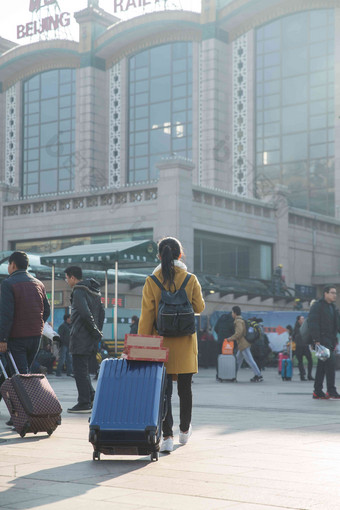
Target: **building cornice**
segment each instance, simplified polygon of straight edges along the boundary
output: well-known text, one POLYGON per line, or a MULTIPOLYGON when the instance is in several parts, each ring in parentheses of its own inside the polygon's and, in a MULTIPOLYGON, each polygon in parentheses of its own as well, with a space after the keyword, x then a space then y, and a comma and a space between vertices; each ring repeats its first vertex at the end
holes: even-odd
POLYGON ((6 90, 18 81, 23 79, 36 73, 51 69, 65 67, 71 67, 75 68, 80 66, 80 56, 78 52, 78 43, 73 41, 63 40, 56 40, 52 41, 41 41, 34 43, 13 48, 0 57, 0 81, 3 83, 2 90, 6 90))
POLYGON ((224 24, 228 24, 228 20, 233 28, 225 27, 229 34, 229 41, 235 40, 243 34, 257 27, 267 23, 277 18, 302 11, 318 9, 336 8, 340 8, 340 0, 283 0, 270 7, 265 7, 259 12, 255 13, 251 11, 247 12, 247 5, 254 3, 248 0, 236 0, 220 10, 218 14, 218 20, 220 28, 225 28, 224 24), (242 16, 242 21, 236 24, 230 20, 237 14, 239 15, 243 8, 245 16, 242 16))
POLYGON ((161 33, 155 34, 137 41, 134 43, 124 47, 121 51, 115 53, 111 58, 106 60, 106 68, 109 69, 123 58, 138 52, 149 48, 155 46, 172 42, 191 41, 201 41, 201 33, 194 30, 185 30, 187 31, 180 30, 176 31, 170 30, 172 31, 164 31, 161 33))

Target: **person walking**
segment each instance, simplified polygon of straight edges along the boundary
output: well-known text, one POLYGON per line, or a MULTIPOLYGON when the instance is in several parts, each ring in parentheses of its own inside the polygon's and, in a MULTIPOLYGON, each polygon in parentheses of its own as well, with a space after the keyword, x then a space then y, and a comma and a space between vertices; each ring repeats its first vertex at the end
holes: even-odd
POLYGON ((72 360, 71 355, 69 351, 70 335, 71 325, 71 314, 64 314, 64 322, 60 325, 58 329, 58 333, 60 337, 60 342, 59 359, 56 371, 56 376, 61 377, 64 364, 66 364, 66 372, 67 376, 72 376, 73 369, 72 368, 72 360))
POLYGON ((296 321, 293 332, 293 340, 296 345, 295 351, 296 357, 298 361, 298 365, 300 376, 301 381, 306 381, 306 372, 303 363, 303 356, 305 356, 307 360, 308 364, 308 380, 312 381, 314 379, 312 375, 312 371, 313 363, 311 353, 308 345, 304 343, 303 339, 301 335, 300 329, 305 319, 303 315, 298 315, 296 321))
POLYGON ((315 377, 313 399, 340 399, 340 396, 337 391, 335 384, 335 351, 337 344, 337 334, 340 328, 339 313, 335 306, 337 295, 336 289, 334 285, 329 285, 323 288, 323 297, 312 305, 308 318, 308 325, 310 334, 315 344, 323 345, 330 350, 330 357, 325 361, 318 359, 315 377), (327 394, 323 393, 323 383, 326 375, 327 394))
MULTIPOLYGON (((44 324, 50 314, 50 307, 44 285, 37 279, 28 273, 29 259, 26 253, 21 251, 16 251, 11 254, 8 260, 8 270, 9 276, 1 283, 0 300, 0 353, 5 353, 8 349, 12 354, 15 362, 20 373, 25 374, 29 372, 38 352, 44 324)), ((13 426, 12 418, 5 425, 13 426)))
POLYGON ((21 251, 16 251, 11 254, 8 260, 8 270, 9 276, 1 283, 0 329, 0 353, 9 350, 12 354, 19 372, 23 374, 28 373, 38 351, 44 324, 50 314, 50 307, 44 285, 27 271, 29 264, 29 259, 26 253, 21 251))
MULTIPOLYGON (((192 392, 191 387, 193 374, 198 372, 197 347, 197 337, 195 333, 189 335, 174 337, 164 337, 163 346, 169 348, 169 359, 165 364, 167 376, 166 396, 167 402, 167 413, 163 422, 163 439, 160 452, 173 452, 174 437, 173 432, 173 419, 171 402, 173 387, 173 379, 177 380, 177 384, 180 406, 179 442, 183 445, 187 443, 192 432, 191 420, 192 416, 192 392)), ((188 274, 186 265, 180 260, 183 255, 183 249, 179 240, 172 237, 166 237, 158 242, 158 254, 161 264, 154 269, 153 274, 168 291, 179 289, 186 278, 188 274)), ((141 314, 139 322, 138 333, 148 335, 158 334, 155 328, 161 294, 161 290, 150 275, 146 280, 143 290, 141 314)), ((205 306, 200 285, 196 276, 192 274, 185 288, 186 293, 195 313, 200 313, 204 310, 205 306)))
POLYGON ((99 342, 102 337, 102 330, 105 312, 101 302, 100 284, 92 278, 83 280, 81 267, 75 266, 71 266, 65 269, 66 280, 68 284, 72 289, 71 298, 71 320, 70 343, 70 352, 72 355, 74 375, 78 392, 78 403, 67 411, 70 413, 87 413, 91 412, 95 391, 92 385, 89 373, 89 362, 92 355, 97 351, 99 342))
POLYGON ((236 305, 232 307, 232 316, 234 320, 235 333, 227 339, 230 341, 237 341, 238 351, 236 355, 237 367, 237 373, 240 368, 243 360, 243 358, 246 362, 252 369, 254 373, 254 377, 249 381, 254 382, 263 382, 263 377, 260 370, 255 362, 251 353, 251 344, 247 341, 245 337, 246 333, 246 327, 245 322, 241 315, 241 311, 240 307, 236 305))

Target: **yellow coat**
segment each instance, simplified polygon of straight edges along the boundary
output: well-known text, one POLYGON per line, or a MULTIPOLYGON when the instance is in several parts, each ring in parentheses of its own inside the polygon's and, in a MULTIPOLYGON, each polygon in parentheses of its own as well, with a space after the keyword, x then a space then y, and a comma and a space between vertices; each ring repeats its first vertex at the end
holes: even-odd
MULTIPOLYGON (((197 339, 196 334, 179 337, 164 337, 163 346, 169 348, 169 356, 168 361, 165 365, 168 374, 197 373, 198 369, 197 355, 198 351, 197 346, 197 339)), ((151 278, 147 277, 143 290, 141 314, 138 329, 139 334, 153 335, 157 333, 155 326, 158 310, 158 306, 161 296, 161 290, 151 278)), ((192 304, 195 313, 200 313, 204 310, 205 306, 200 285, 196 276, 192 275, 185 288, 189 300, 192 304)), ((187 274, 186 267, 182 262, 175 261, 175 278, 174 278, 176 289, 179 289, 187 274)), ((163 285, 163 279, 160 265, 152 272, 160 281, 163 285)), ((164 286, 169 291, 169 285, 164 286)))

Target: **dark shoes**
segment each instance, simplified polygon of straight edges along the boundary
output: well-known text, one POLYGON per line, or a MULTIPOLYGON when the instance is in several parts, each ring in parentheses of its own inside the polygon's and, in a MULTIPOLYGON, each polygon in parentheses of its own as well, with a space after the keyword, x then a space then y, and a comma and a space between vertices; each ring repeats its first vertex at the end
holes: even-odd
POLYGON ((326 394, 326 398, 332 400, 339 400, 340 398, 340 394, 336 393, 338 392, 330 393, 327 392, 326 394))
POLYGON ((315 379, 310 375, 309 377, 308 375, 308 380, 310 381, 314 381, 315 379))
POLYGON ((92 407, 91 405, 81 404, 77 403, 74 407, 67 409, 67 412, 70 413, 75 413, 82 414, 91 413, 92 407))
POLYGON ((250 382, 262 382, 263 380, 263 376, 261 375, 259 376, 255 375, 251 380, 250 378, 250 382))
POLYGON ((307 381, 306 377, 305 376, 301 376, 300 379, 302 381, 307 381))
POLYGON ((323 391, 319 392, 315 392, 314 390, 313 395, 313 399, 328 399, 329 397, 327 393, 326 395, 323 391))

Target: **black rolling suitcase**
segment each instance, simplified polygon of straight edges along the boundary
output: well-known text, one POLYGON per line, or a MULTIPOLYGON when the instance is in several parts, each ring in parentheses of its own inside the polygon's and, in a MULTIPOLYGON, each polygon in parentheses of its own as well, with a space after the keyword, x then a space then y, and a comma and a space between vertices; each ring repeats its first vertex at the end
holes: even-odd
POLYGON ((100 454, 111 455, 151 455, 151 460, 158 460, 159 445, 162 431, 162 423, 165 413, 165 397, 166 375, 163 363, 147 361, 130 361, 123 359, 104 359, 101 364, 90 423, 89 441, 93 444, 93 460, 100 459, 100 454))

